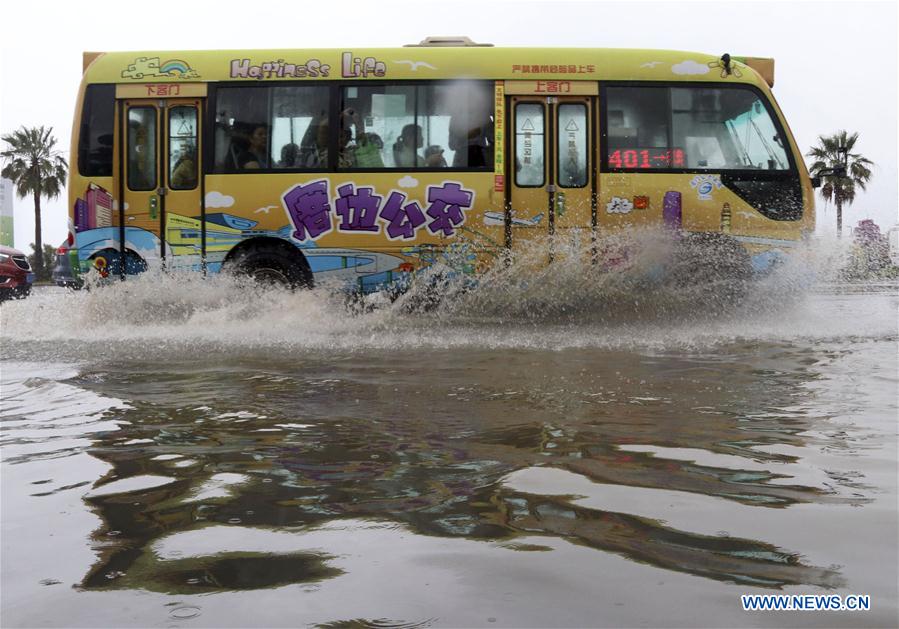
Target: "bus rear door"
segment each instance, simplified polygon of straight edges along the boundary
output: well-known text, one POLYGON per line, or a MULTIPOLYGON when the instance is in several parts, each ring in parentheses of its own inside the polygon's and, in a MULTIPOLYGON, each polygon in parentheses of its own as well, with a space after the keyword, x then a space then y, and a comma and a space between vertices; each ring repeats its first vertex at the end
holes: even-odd
MULTIPOLYGON (((138 272, 147 266, 169 268, 201 268, 205 250, 201 133, 204 98, 199 96, 184 98, 120 98, 118 112, 121 143, 115 185, 119 200, 120 240, 124 234, 125 246, 120 246, 120 256, 124 255, 124 273, 138 272)), ((194 92, 185 85, 120 85, 127 96, 142 89, 164 94, 194 92)))

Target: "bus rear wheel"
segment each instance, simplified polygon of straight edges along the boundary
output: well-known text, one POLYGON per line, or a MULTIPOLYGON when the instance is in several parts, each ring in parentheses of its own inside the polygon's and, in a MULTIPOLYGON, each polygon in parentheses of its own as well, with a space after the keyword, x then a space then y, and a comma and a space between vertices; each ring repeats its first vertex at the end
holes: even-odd
POLYGON ((280 248, 261 246, 255 246, 238 253, 231 263, 233 272, 238 275, 249 277, 262 286, 281 287, 292 289, 312 288, 313 284, 312 275, 307 265, 298 261, 295 256, 280 248))

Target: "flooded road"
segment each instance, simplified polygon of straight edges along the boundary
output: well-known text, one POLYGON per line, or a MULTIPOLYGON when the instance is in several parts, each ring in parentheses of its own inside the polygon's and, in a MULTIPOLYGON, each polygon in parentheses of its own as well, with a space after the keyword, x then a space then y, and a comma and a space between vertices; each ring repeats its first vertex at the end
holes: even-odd
POLYGON ((561 626, 666 627, 897 626, 897 286, 816 286, 801 296, 779 294, 726 315, 707 317, 654 309, 654 316, 563 303, 530 320, 497 295, 477 298, 478 308, 409 313, 391 305, 354 313, 324 294, 253 294, 208 279, 134 282, 83 293, 49 293, 2 306, 2 626, 145 627, 546 627, 561 626), (871 610, 863 612, 744 612, 740 594, 870 594, 871 610))

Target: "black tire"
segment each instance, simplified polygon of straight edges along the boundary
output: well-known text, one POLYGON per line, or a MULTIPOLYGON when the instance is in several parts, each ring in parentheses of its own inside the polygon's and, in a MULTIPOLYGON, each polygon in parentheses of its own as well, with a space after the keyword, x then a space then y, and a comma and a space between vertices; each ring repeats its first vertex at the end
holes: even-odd
POLYGON ((280 286, 292 289, 313 288, 313 279, 310 269, 303 259, 286 248, 261 245, 249 247, 237 253, 228 265, 235 274, 242 275, 250 277, 260 284, 270 286, 280 286))
POLYGON ((692 305, 699 305, 714 313, 718 313, 729 310, 741 303, 747 294, 752 274, 751 260, 749 254, 739 242, 725 234, 710 232, 685 234, 677 245, 670 269, 670 285, 680 292, 680 297, 692 305))

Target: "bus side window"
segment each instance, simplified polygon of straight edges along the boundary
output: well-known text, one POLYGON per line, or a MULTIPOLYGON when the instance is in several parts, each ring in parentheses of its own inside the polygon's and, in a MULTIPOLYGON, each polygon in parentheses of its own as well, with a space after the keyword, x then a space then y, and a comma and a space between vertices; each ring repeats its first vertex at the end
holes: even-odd
POLYGON ((515 110, 515 154, 516 162, 515 185, 519 187, 536 187, 543 186, 545 182, 545 161, 544 108, 541 103, 516 103, 515 110))
POLYGON ((84 176, 111 176, 113 171, 113 127, 115 100, 115 87, 111 85, 90 85, 86 87, 78 149, 78 170, 84 176))
POLYGON ((270 122, 271 148, 273 161, 272 168, 279 169, 320 169, 327 168, 327 136, 325 135, 325 145, 321 146, 320 132, 325 133, 320 124, 327 122, 330 91, 326 86, 285 86, 272 88, 272 116, 270 122))
POLYGON ((452 166, 455 168, 474 168, 479 169, 493 167, 493 141, 494 137, 493 118, 494 96, 488 85, 480 82, 464 82, 447 86, 441 86, 435 89, 438 110, 445 110, 450 113, 447 145, 453 153, 452 166))
POLYGON ((604 166, 615 170, 676 169, 704 169, 712 171, 741 170, 764 170, 787 171, 791 167, 787 151, 777 139, 782 133, 758 94, 746 86, 707 87, 672 85, 660 86, 607 87, 604 105, 606 109, 607 139, 604 166))
POLYGON ((493 119, 494 94, 492 84, 484 81, 458 81, 413 86, 404 85, 349 86, 342 89, 340 107, 344 131, 349 127, 348 158, 341 160, 339 166, 345 168, 383 167, 410 170, 451 168, 484 170, 493 168, 493 119))
POLYGON ((157 177, 156 168, 157 161, 156 152, 156 109, 152 107, 133 107, 128 110, 128 150, 127 154, 128 178, 128 188, 137 191, 147 191, 155 189, 157 177))
POLYGON ((321 126, 327 124, 330 105, 330 88, 326 86, 292 85, 288 86, 251 86, 224 87, 217 90, 215 109, 217 113, 214 146, 216 172, 251 172, 289 169, 294 170, 321 170, 328 167, 327 150, 327 129, 321 126))
POLYGON ((194 189, 198 182, 197 144, 198 140, 197 109, 192 106, 180 106, 169 109, 169 153, 168 158, 170 188, 177 190, 183 190, 194 189))

